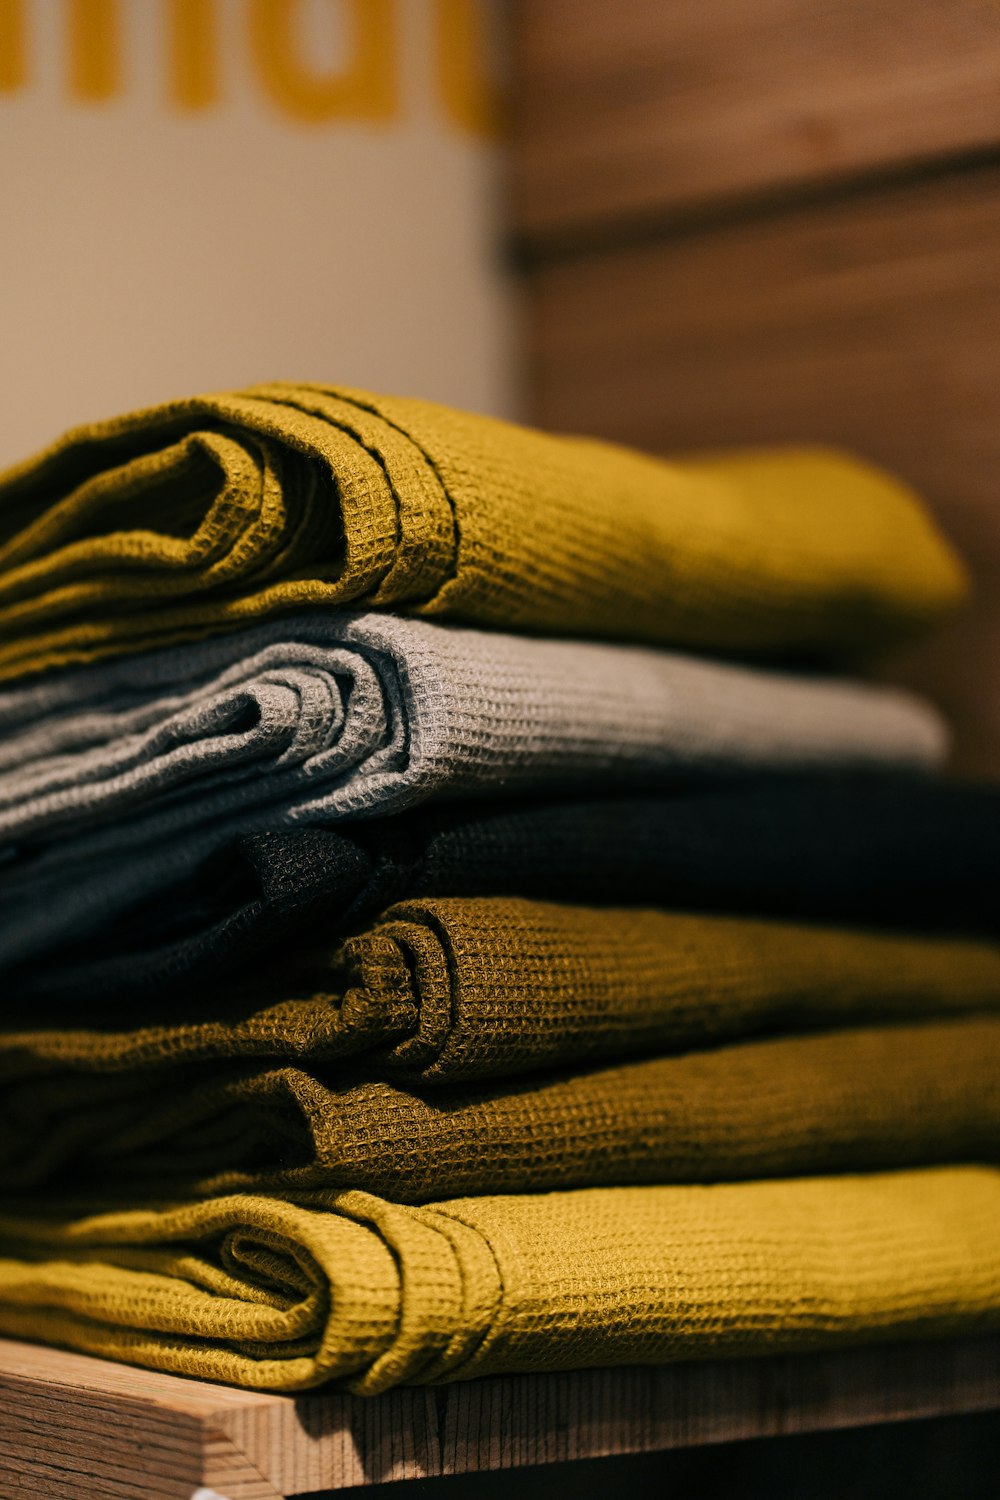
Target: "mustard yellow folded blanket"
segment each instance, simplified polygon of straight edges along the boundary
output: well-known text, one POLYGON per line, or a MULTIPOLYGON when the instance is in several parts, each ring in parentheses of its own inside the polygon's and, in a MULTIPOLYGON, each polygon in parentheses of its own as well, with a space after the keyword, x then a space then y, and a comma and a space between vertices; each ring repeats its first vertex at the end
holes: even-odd
POLYGON ((162 999, 153 1025, 153 1002, 145 996, 96 1014, 73 1008, 60 1026, 28 1004, 18 1025, 9 1006, 0 1038, 0 1122, 15 1112, 13 1081, 30 1078, 29 1096, 48 1075, 92 1074, 78 1085, 101 1094, 100 1074, 164 1074, 183 1065, 280 1061, 311 1067, 353 1057, 369 1072, 426 1083, 513 1075, 570 1063, 706 1044, 757 1033, 1000 1009, 1000 946, 985 941, 911 938, 771 921, 646 910, 579 907, 517 898, 441 897, 399 902, 362 932, 342 942, 321 942, 327 918, 319 915, 275 960, 224 984, 162 999))
POLYGON ((397 1384, 450 1381, 479 1375, 835 1348, 870 1341, 976 1333, 1000 1326, 1000 1174, 990 1169, 952 1168, 899 1174, 697 1187, 613 1188, 523 1197, 473 1198, 408 1209, 353 1190, 296 1202, 240 1195, 159 1212, 141 1209, 86 1218, 0 1221, 0 1331, 172 1372, 268 1390, 296 1390, 334 1380, 356 1393, 375 1394, 397 1384))
POLYGON ((743 652, 836 651, 874 645, 935 620, 961 597, 962 569, 911 493, 858 460, 823 450, 773 451, 671 464, 591 441, 555 437, 425 403, 310 385, 278 384, 182 401, 76 431, 0 481, 0 675, 8 678, 57 665, 180 640, 305 605, 365 604, 514 629, 638 639, 743 652))
POLYGON ((0 1183, 9 1191, 88 1191, 113 1201, 229 1191, 356 1187, 409 1203, 445 1196, 635 1183, 691 1182, 927 1165, 952 1161, 1000 1162, 1000 1016, 762 1040, 584 1071, 541 1075, 502 1083, 407 1089, 363 1075, 284 1067, 210 1069, 207 1079, 179 1069, 153 1085, 147 1075, 63 1077, 5 1093, 5 1128, 0 1136, 0 1183))

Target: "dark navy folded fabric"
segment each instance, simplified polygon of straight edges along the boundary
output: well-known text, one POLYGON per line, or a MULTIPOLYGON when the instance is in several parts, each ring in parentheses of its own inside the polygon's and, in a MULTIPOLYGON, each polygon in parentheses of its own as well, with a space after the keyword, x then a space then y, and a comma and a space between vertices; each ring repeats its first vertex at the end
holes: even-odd
POLYGON ((392 902, 409 897, 509 894, 570 902, 722 911, 942 932, 992 934, 998 926, 1000 787, 866 773, 744 778, 664 796, 557 802, 459 803, 414 811, 394 818, 258 835, 230 841, 184 880, 82 942, 66 947, 5 976, 4 988, 11 1000, 42 999, 72 1005, 172 991, 199 978, 233 970, 321 922, 325 938, 349 933, 392 902))

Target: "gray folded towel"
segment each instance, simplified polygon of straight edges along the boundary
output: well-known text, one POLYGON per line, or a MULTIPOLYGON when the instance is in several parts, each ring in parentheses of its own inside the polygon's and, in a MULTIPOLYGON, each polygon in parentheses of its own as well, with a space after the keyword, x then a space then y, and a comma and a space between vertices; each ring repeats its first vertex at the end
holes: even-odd
POLYGON ((743 770, 881 766, 932 767, 945 754, 946 732, 932 708, 904 694, 860 684, 792 677, 645 649, 515 637, 375 614, 326 614, 273 622, 254 630, 57 676, 0 696, 0 896, 0 964, 21 963, 156 894, 233 835, 386 814, 434 797, 663 785, 696 775, 743 770))

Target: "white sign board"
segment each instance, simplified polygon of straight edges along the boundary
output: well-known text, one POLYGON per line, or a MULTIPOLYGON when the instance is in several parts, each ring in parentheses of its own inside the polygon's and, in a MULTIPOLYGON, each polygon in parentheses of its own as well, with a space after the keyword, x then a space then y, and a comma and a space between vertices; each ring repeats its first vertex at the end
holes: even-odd
POLYGON ((476 409, 510 412, 511 307, 497 248, 499 150, 488 119, 487 67, 494 56, 486 0, 0 0, 0 465, 24 456, 68 425, 175 396, 278 378, 330 381, 434 398, 476 409))

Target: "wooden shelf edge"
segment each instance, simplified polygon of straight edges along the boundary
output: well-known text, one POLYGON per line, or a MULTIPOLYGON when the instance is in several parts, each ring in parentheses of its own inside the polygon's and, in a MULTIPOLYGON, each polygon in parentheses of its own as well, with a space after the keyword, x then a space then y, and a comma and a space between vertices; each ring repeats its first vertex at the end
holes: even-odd
POLYGON ((1000 1336, 881 1347, 820 1355, 488 1378, 444 1387, 406 1389, 368 1400, 331 1392, 293 1397, 246 1392, 21 1343, 0 1340, 0 1491, 36 1500, 191 1500, 203 1489, 229 1500, 282 1500, 351 1486, 613 1455, 1000 1408, 1000 1336))

